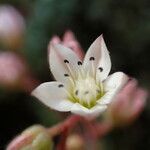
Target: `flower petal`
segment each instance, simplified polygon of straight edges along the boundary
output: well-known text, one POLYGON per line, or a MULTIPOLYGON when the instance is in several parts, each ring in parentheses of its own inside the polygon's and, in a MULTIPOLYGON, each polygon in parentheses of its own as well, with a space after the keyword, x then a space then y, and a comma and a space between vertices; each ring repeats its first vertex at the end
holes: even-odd
POLYGON ((56 110, 61 111, 70 111, 71 107, 72 107, 73 103, 68 100, 67 99, 66 89, 65 88, 63 84, 59 82, 46 82, 42 84, 37 87, 32 93, 32 95, 39 99, 40 101, 49 107, 56 110))
POLYGON ((96 70, 97 68, 96 73, 96 80, 98 81, 102 81, 106 79, 110 71, 111 67, 111 62, 109 54, 109 51, 108 51, 104 40, 102 36, 100 37, 101 43, 101 57, 99 61, 96 70))
POLYGON ((76 55, 72 50, 60 44, 56 44, 56 45, 51 44, 50 49, 49 55, 49 59, 50 69, 56 80, 57 80, 61 82, 66 83, 68 80, 69 75, 70 77, 75 78, 77 73, 79 69, 78 62, 80 62, 79 58, 76 55))
POLYGON ((96 102, 99 104, 104 105, 105 105, 109 104, 114 98, 114 97, 116 94, 115 90, 113 90, 108 92, 96 102))
POLYGON ((104 91, 106 92, 104 96, 99 100, 98 99, 97 103, 102 104, 109 104, 114 98, 123 86, 127 83, 128 79, 129 79, 127 75, 126 75, 122 72, 118 72, 114 73, 107 78, 104 82, 103 85, 104 83, 104 91))
POLYGON ((88 117, 95 117, 99 115, 100 113, 104 112, 107 107, 106 105, 101 105, 103 106, 97 105, 93 107, 94 108, 89 109, 83 106, 78 103, 75 103, 71 109, 71 112, 82 116, 90 118, 88 117))
POLYGON ((95 76, 95 72, 97 75, 96 75, 99 80, 99 75, 101 78, 101 80, 105 79, 109 73, 111 68, 111 63, 109 55, 109 53, 106 46, 103 38, 102 35, 98 37, 92 44, 88 50, 85 57, 84 61, 84 65, 83 65, 86 71, 95 76), (99 69, 97 68, 101 68, 103 69, 102 71, 99 69))

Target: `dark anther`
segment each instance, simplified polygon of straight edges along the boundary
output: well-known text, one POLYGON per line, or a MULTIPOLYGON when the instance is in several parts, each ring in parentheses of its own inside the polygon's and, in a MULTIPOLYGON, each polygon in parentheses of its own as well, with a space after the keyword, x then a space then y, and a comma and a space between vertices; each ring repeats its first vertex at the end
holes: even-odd
POLYGON ((101 67, 97 68, 100 70, 101 73, 103 70, 103 68, 101 67))
POLYGON ((78 95, 79 91, 77 89, 75 92, 75 95, 78 95))
POLYGON ((92 61, 96 59, 94 57, 90 57, 89 60, 92 61))
POLYGON ((79 65, 82 65, 82 62, 80 61, 79 60, 77 64, 79 65))
POLYGON ((66 77, 70 76, 68 74, 64 74, 65 78, 66 77))
POLYGON ((100 90, 96 90, 98 94, 99 92, 100 94, 100 90))
POLYGON ((60 88, 65 86, 63 84, 59 84, 58 87, 60 88))
POLYGON ((85 91, 84 93, 85 95, 89 93, 89 91, 85 91))
POLYGON ((69 63, 69 61, 65 59, 64 62, 65 63, 69 63))

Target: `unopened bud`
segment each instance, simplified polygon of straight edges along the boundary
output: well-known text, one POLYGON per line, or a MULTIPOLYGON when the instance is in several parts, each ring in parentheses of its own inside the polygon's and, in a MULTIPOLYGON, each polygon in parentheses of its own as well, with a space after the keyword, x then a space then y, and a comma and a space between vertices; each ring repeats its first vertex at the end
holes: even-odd
POLYGON ((13 52, 0 52, 0 85, 9 89, 20 89, 28 91, 33 88, 34 84, 36 84, 34 80, 35 79, 32 79, 28 66, 25 61, 22 57, 13 52))
POLYGON ((20 46, 22 41, 25 28, 25 23, 24 19, 20 13, 13 7, 8 5, 1 5, 0 8, 0 40, 2 44, 8 48, 16 49, 17 48, 20 46))
POLYGON ((56 35, 52 37, 51 42, 50 40, 50 45, 51 43, 56 44, 61 44, 67 47, 68 47, 74 51, 81 60, 83 59, 84 53, 80 45, 80 44, 75 37, 73 32, 69 30, 67 31, 66 31, 62 39, 62 40, 57 36, 56 35))
POLYGON ((125 126, 129 124, 130 124, 136 120, 144 108, 147 96, 147 92, 144 90, 138 87, 137 83, 135 80, 131 80, 118 95, 115 100, 111 103, 106 114, 106 119, 114 126, 125 126))
POLYGON ((73 134, 69 136, 68 137, 66 141, 66 150, 85 150, 85 142, 81 136, 77 134, 73 134))
POLYGON ((28 128, 23 132, 22 133, 22 134, 17 137, 8 145, 7 150, 52 150, 53 144, 52 140, 51 139, 51 138, 47 132, 45 128, 39 125, 35 125, 33 126, 32 126, 28 128))

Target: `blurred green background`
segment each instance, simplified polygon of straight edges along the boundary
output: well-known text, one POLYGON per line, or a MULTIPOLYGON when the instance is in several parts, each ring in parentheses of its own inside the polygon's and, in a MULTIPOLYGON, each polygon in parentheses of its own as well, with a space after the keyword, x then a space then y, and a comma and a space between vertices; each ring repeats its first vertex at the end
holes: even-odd
MULTIPOLYGON (((35 77, 41 82, 52 80, 49 70, 47 58, 47 45, 52 36, 56 34, 62 36, 66 30, 70 29, 74 32, 76 37, 81 44, 85 52, 89 46, 99 35, 103 33, 107 46, 110 52, 113 66, 112 68, 112 72, 120 70, 139 80, 140 85, 147 89, 149 92, 150 88, 150 4, 149 0, 126 0, 122 1, 118 0, 45 0, 0 0, 0 5, 4 4, 8 4, 13 6, 22 14, 25 19, 27 27, 25 34, 23 46, 19 49, 19 53, 25 57, 35 77)), ((11 90, 1 87, 0 94, 0 149, 5 149, 5 147, 10 140, 24 129, 29 126, 36 123, 42 124, 46 126, 50 126, 63 119, 65 115, 63 115, 48 109, 28 94, 20 90, 11 90)), ((132 125, 126 128, 118 129, 113 131, 103 139, 106 144, 106 149, 111 150, 150 150, 150 111, 149 102, 147 102, 146 108, 137 121, 132 125)))

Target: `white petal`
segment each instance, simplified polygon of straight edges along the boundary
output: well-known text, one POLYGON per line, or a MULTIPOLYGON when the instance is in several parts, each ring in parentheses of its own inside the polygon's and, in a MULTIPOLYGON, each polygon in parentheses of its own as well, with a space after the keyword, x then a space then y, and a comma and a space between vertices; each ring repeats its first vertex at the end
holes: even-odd
POLYGON ((32 93, 32 95, 39 99, 40 101, 49 107, 56 110, 61 111, 70 111, 71 107, 72 107, 73 103, 71 103, 68 99, 67 101, 67 96, 66 92, 65 87, 58 87, 60 86, 64 85, 63 84, 59 82, 46 82, 42 84, 37 87, 32 93))
POLYGON ((104 41, 102 35, 100 36, 94 41, 90 47, 87 52, 84 60, 84 64, 83 65, 86 71, 90 72, 90 74, 94 74, 94 76, 96 72, 98 77, 99 75, 101 75, 101 79, 102 79, 106 78, 109 72, 111 67, 111 63, 109 55, 109 53, 106 46, 104 41), (103 69, 103 71, 101 72, 97 69, 100 67, 104 68, 103 69), (90 62, 90 58, 94 57, 92 58, 94 58, 93 62, 92 59, 90 62))
POLYGON ((97 69, 96 72, 96 80, 98 81, 102 81, 106 79, 110 71, 111 67, 111 62, 108 50, 107 49, 105 42, 102 36, 100 37, 101 43, 101 56, 96 69, 97 69))
POLYGON ((80 61, 79 59, 74 52, 70 49, 60 44, 56 44, 56 45, 51 44, 50 49, 49 55, 49 59, 50 69, 56 80, 61 81, 61 82, 66 83, 68 81, 68 77, 64 75, 67 74, 72 77, 75 78, 76 74, 77 73, 79 68, 78 63, 80 61), (65 60, 69 62, 70 63, 66 63, 64 62, 65 60))
POLYGON ((108 92, 102 97, 97 101, 98 104, 105 105, 109 104, 114 98, 116 94, 116 91, 114 90, 112 90, 108 92))
POLYGON ((122 72, 118 72, 114 73, 107 78, 104 82, 103 85, 104 85, 104 89, 106 93, 105 94, 101 99, 97 101, 97 103, 102 104, 109 104, 114 98, 118 93, 123 86, 127 83, 128 79, 129 79, 127 75, 122 72))
POLYGON ((101 105, 103 106, 97 105, 93 107, 94 108, 89 109, 83 106, 78 103, 75 103, 71 109, 71 112, 82 116, 90 118, 88 117, 95 117, 99 115, 100 113, 104 112, 107 107, 106 105, 101 105))

